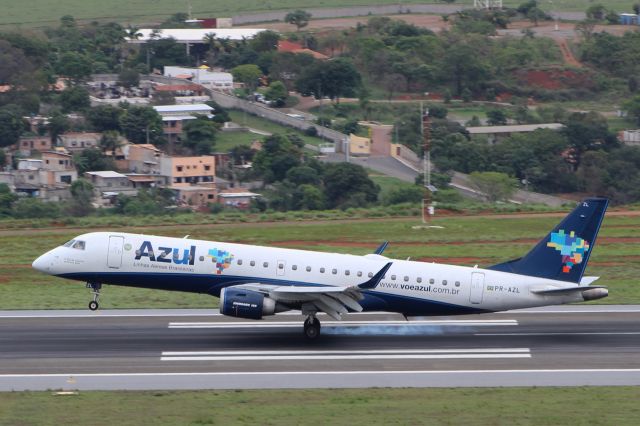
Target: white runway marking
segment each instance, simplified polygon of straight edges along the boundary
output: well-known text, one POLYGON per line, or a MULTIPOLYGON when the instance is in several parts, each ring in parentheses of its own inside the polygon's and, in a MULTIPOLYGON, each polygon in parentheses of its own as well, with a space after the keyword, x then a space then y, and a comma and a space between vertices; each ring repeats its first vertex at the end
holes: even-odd
MULTIPOLYGON (((422 326, 426 325, 441 326, 518 326, 518 320, 419 320, 413 321, 391 320, 383 320, 381 321, 322 321, 323 327, 373 326, 422 326)), ((168 328, 194 329, 209 328, 217 329, 224 328, 262 328, 301 327, 300 322, 286 321, 270 321, 266 322, 170 322, 168 328)))
POLYGON ((474 336, 545 336, 568 335, 640 335, 640 332, 532 332, 530 333, 475 333, 474 336))
POLYGON ((401 349, 393 350, 365 350, 343 351, 215 351, 193 352, 162 352, 161 361, 267 361, 290 360, 345 360, 384 359, 388 360, 399 359, 485 359, 508 358, 531 358, 530 348, 488 348, 486 349, 434 349, 412 350, 401 349))

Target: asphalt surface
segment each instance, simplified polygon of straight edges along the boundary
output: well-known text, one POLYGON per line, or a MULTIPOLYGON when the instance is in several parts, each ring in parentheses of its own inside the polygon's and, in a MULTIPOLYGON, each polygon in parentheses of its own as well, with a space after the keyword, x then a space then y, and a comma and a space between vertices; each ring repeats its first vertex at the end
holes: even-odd
POLYGON ((349 315, 340 323, 322 317, 322 337, 310 343, 302 335, 302 316, 285 314, 257 322, 238 320, 203 310, 34 311, 0 311, 0 390, 93 389, 183 389, 369 387, 528 386, 640 385, 640 306, 613 306, 575 305, 474 316, 414 318, 408 323, 399 315, 370 313, 349 315))

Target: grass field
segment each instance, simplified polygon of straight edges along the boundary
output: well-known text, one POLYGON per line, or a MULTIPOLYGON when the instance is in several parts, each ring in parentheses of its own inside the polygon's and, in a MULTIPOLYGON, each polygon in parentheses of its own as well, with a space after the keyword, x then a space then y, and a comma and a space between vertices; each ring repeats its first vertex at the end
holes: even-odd
MULTIPOLYGON (((283 135, 290 134, 294 134, 300 137, 306 144, 318 145, 327 141, 317 137, 306 136, 302 131, 276 123, 260 117, 234 110, 230 110, 229 115, 234 123, 273 134, 279 134, 283 135)), ((262 140, 264 136, 245 132, 244 136, 248 136, 250 140, 258 139, 262 140)), ((245 143, 240 135, 234 136, 236 143, 245 143)), ((222 142, 222 138, 226 136, 219 133, 219 138, 222 142)), ((224 142, 224 146, 236 146, 224 142)), ((216 142, 216 151, 221 149, 216 142)))
POLYGON ((305 390, 134 392, 82 392, 78 395, 56 396, 50 392, 0 393, 0 425, 91 425, 96 426, 161 425, 328 425, 510 425, 599 425, 634 426, 640 423, 640 387, 591 387, 587 388, 441 389, 338 389, 305 390))
MULTIPOLYGON (((6 0, 0 0, 0 6, 3 12, 0 16, 0 26, 11 26, 22 25, 26 27, 46 26, 56 24, 60 17, 66 15, 73 15, 76 19, 85 20, 115 21, 123 23, 143 23, 158 22, 177 12, 187 13, 187 1, 161 0, 111 0, 107 1, 91 0, 31 0, 27 2, 17 2, 6 0)), ((397 0, 350 0, 346 1, 326 0, 315 1, 311 0, 263 0, 255 1, 243 0, 231 2, 204 0, 191 0, 193 14, 199 17, 228 17, 241 13, 261 11, 341 7, 361 5, 370 5, 397 4, 397 0)), ((583 11, 594 3, 589 0, 556 0, 552 2, 540 2, 542 8, 548 10, 583 11)), ((631 1, 613 0, 602 3, 619 12, 631 12, 631 1)), ((406 7, 418 3, 430 3, 429 1, 405 0, 401 3, 406 7)), ((521 4, 522 0, 505 0, 504 5, 513 7, 521 4)), ((458 2, 469 6, 470 2, 458 2)))
MULTIPOLYGON (((268 223, 234 223, 214 225, 195 221, 189 224, 169 226, 155 225, 163 219, 146 218, 147 226, 118 226, 117 230, 181 237, 188 234, 193 238, 357 254, 370 253, 381 241, 390 240, 390 245, 385 254, 392 258, 411 259, 482 267, 517 257, 525 253, 560 220, 556 217, 468 217, 453 216, 436 218, 433 222, 445 228, 417 231, 411 228, 418 222, 417 218, 386 218, 381 219, 268 223)), ((96 229, 100 226, 87 226, 82 229, 53 228, 24 231, 14 230, 0 231, 0 237, 3 243, 0 247, 0 309, 31 309, 84 308, 89 300, 89 294, 82 283, 72 282, 44 275, 32 270, 29 264, 42 252, 61 244, 78 234, 96 229)), ((610 296, 599 303, 640 303, 640 284, 636 283, 640 272, 640 218, 636 216, 612 216, 606 218, 586 273, 603 277, 598 283, 610 287, 610 296)), ((100 303, 104 308, 205 307, 217 307, 217 299, 210 296, 106 286, 100 303)))

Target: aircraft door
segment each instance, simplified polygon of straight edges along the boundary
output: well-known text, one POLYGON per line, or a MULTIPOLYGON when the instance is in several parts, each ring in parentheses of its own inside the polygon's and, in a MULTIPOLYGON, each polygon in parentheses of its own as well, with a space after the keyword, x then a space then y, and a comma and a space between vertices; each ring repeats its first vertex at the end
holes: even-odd
POLYGON ((121 268, 123 251, 124 237, 120 236, 109 236, 109 243, 107 263, 109 268, 117 269, 121 268))
POLYGON ((277 263, 277 276, 284 276, 285 274, 286 266, 286 262, 283 260, 278 260, 277 263))
POLYGON ((470 302, 473 304, 480 304, 483 298, 484 284, 484 273, 474 272, 471 277, 470 298, 470 302))

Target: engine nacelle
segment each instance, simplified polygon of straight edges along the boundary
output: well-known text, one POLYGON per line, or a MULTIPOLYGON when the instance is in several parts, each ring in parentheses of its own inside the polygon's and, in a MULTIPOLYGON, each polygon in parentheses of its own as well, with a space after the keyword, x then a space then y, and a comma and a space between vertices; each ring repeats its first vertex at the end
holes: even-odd
POLYGON ((220 313, 229 316, 250 319, 262 319, 263 316, 276 314, 276 304, 275 300, 269 298, 258 292, 230 287, 221 290, 220 299, 220 313))

